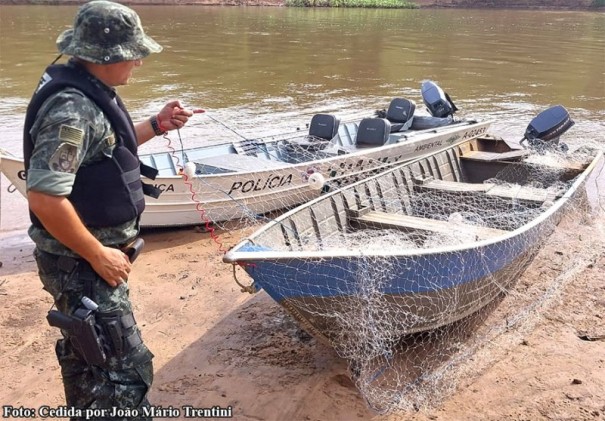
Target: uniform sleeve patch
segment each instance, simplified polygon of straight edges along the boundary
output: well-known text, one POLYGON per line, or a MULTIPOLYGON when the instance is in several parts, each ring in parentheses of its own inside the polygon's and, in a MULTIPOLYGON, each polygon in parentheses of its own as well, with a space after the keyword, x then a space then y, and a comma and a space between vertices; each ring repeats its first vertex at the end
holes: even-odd
POLYGON ((59 140, 70 143, 75 145, 79 145, 82 143, 84 135, 84 131, 76 127, 65 125, 61 125, 59 131, 59 140))
POLYGON ((113 147, 115 144, 116 143, 115 136, 112 134, 104 139, 105 145, 107 147, 113 147))
POLYGON ((77 157, 78 153, 78 148, 74 145, 70 143, 62 143, 55 151, 49 161, 49 166, 52 171, 68 173, 75 173, 78 165, 77 157))

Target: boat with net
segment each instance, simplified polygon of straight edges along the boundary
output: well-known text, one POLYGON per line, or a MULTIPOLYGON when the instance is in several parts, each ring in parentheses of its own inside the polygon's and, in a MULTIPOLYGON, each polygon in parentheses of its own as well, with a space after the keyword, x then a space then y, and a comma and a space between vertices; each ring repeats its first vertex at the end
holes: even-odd
POLYGON ((569 152, 558 137, 574 124, 563 106, 555 106, 541 113, 528 125, 523 142, 528 148, 512 147, 511 142, 492 136, 476 137, 330 192, 282 215, 255 232, 225 254, 224 262, 234 265, 234 273, 241 273, 240 265, 254 282, 247 286, 236 278, 243 291, 254 292, 264 290, 293 316, 307 332, 334 348, 345 358, 362 347, 371 350, 380 343, 395 344, 402 336, 434 330, 466 318, 511 289, 566 213, 584 196, 586 182, 603 168, 603 152, 585 148, 569 152))
MULTIPOLYGON (((395 97, 380 116, 364 118, 357 121, 343 122, 334 114, 316 114, 311 120, 307 131, 253 139, 242 138, 232 142, 181 150, 140 155, 140 160, 159 171, 155 180, 144 180, 163 191, 159 198, 146 197, 146 208, 141 218, 141 225, 148 227, 177 226, 242 219, 254 220, 265 213, 288 208, 306 202, 327 192, 334 186, 346 185, 393 165, 408 161, 444 147, 484 135, 492 122, 453 117, 457 109, 447 94, 433 81, 425 81, 421 86, 423 101, 429 111, 428 115, 417 114, 415 101, 395 97)), ((22 159, 2 151, 1 170, 19 192, 25 196, 25 173, 22 159)))

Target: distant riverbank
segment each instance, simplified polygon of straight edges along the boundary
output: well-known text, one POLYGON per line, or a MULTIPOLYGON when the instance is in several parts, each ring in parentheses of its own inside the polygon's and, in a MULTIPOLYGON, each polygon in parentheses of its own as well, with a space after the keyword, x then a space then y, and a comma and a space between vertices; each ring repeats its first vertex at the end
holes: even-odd
MULTIPOLYGON (((546 9, 569 10, 605 10, 605 0, 416 0, 411 3, 414 3, 420 8, 466 8, 497 9, 546 9)), ((199 5, 232 6, 286 6, 286 0, 125 0, 121 3, 132 5, 199 5)), ((0 0, 0 4, 29 5, 76 5, 86 2, 81 0, 0 0)), ((309 0, 308 4, 321 6, 326 2, 309 0)), ((338 3, 346 4, 346 0, 338 3)))

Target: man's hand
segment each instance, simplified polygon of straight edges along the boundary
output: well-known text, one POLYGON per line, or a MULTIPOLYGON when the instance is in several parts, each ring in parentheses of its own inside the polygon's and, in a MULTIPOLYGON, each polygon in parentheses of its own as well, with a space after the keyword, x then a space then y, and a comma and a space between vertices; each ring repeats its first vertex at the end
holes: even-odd
POLYGON ((134 125, 138 145, 141 145, 160 134, 152 127, 152 119, 156 119, 159 131, 164 132, 182 128, 187 122, 190 117, 195 113, 204 112, 201 110, 193 110, 193 111, 183 108, 178 100, 168 102, 159 113, 151 118, 148 118, 143 121, 139 122, 134 125))
POLYGON ((191 110, 184 109, 178 100, 174 100, 167 103, 158 114, 157 117, 158 123, 160 130, 167 131, 178 129, 182 128, 193 114, 191 110))
POLYGON ((102 247, 97 254, 89 258, 88 263, 89 262, 95 272, 104 279, 106 283, 113 287, 117 287, 122 283, 127 281, 132 267, 128 256, 118 249, 109 247, 102 247))

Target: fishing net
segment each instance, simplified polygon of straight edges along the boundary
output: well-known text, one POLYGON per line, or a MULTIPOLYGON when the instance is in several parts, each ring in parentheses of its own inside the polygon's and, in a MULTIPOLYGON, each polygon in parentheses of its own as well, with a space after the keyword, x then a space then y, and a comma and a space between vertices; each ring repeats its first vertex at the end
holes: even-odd
POLYGON ((256 280, 309 334, 330 345, 349 362, 350 375, 369 406, 380 413, 433 408, 452 392, 463 379, 471 378, 501 356, 527 332, 572 279, 583 270, 602 249, 603 225, 591 223, 603 218, 600 193, 591 180, 592 198, 582 189, 571 198, 565 196, 601 145, 596 142, 564 153, 562 148, 534 151, 503 164, 458 160, 456 148, 346 189, 341 188, 396 166, 400 156, 384 159, 368 150, 363 158, 343 159, 335 168, 304 164, 347 151, 347 143, 355 138, 357 126, 342 122, 339 135, 342 139, 338 146, 309 135, 303 122, 301 129, 286 136, 277 134, 254 140, 246 136, 231 145, 237 152, 237 158, 224 163, 175 148, 191 200, 208 228, 241 229, 246 235, 276 219, 283 210, 335 192, 329 199, 267 227, 252 239, 254 247, 281 252, 286 256, 268 264, 256 262, 235 270, 240 281, 246 269, 254 279, 262 268, 262 280, 256 280), (220 184, 221 166, 235 165, 238 158, 248 167, 247 156, 271 170, 269 178, 244 180, 239 184, 220 184), (317 187, 273 197, 264 194, 274 187, 289 184, 296 179, 317 187), (232 200, 235 213, 217 215, 212 209, 212 200, 232 200), (521 229, 529 223, 532 227, 492 248, 484 245, 492 239, 521 229), (287 161, 304 165, 294 174, 274 163, 287 161), (521 277, 535 257, 540 270, 531 277, 521 277), (254 199, 241 199, 237 194, 243 190, 256 192, 254 199), (310 257, 291 261, 286 253, 307 253, 310 257), (430 257, 428 251, 444 252, 439 259, 430 257), (581 243, 575 241, 580 232, 589 233, 581 243), (567 241, 574 241, 574 251, 568 250, 567 241), (543 217, 559 206, 562 211, 543 217), (216 168, 216 178, 206 176, 216 168), (392 284, 404 285, 399 291, 392 284))
POLYGON ((594 235, 595 230, 603 230, 602 224, 591 225, 591 221, 603 217, 599 194, 593 187, 602 167, 582 186, 583 171, 595 155, 595 149, 581 148, 571 152, 549 151, 533 152, 516 161, 497 163, 457 159, 472 151, 454 148, 448 151, 367 180, 337 192, 277 222, 252 238, 253 250, 282 251, 284 256, 269 263, 256 262, 245 268, 309 333, 332 346, 349 364, 351 377, 370 407, 381 413, 432 408, 455 389, 461 380, 479 373, 528 331, 565 285, 600 253, 602 233, 594 235), (521 276, 538 254, 538 264, 549 266, 547 276, 526 279, 521 276), (563 243, 576 239, 579 232, 591 233, 573 252, 563 243), (288 258, 298 253, 306 258, 288 258), (506 240, 490 241, 505 236, 506 240))

